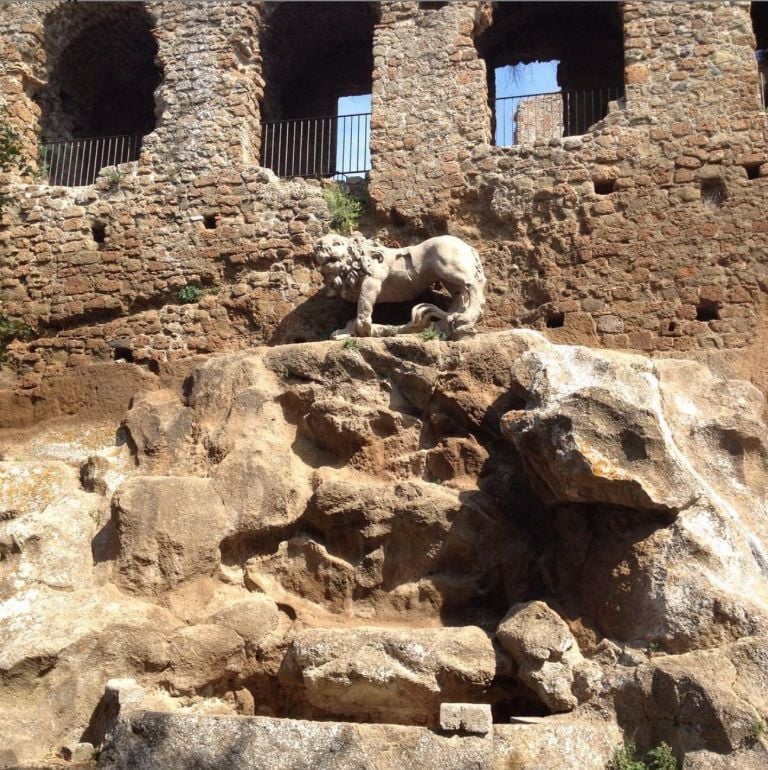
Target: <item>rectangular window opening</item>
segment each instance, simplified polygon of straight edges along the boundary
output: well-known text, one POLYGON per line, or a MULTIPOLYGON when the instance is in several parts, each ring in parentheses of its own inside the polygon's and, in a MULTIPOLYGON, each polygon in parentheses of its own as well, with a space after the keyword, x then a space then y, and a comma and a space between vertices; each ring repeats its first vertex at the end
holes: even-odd
POLYGON ((372 108, 372 93, 339 97, 337 105, 336 149, 336 172, 333 179, 346 179, 352 176, 365 176, 371 168, 370 143, 370 119, 372 108))

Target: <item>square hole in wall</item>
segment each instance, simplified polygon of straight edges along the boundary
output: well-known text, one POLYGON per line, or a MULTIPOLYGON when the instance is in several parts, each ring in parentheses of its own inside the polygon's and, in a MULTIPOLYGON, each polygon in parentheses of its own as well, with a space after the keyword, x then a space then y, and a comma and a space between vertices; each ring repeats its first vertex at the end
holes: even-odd
POLYGON ((719 303, 711 300, 703 300, 696 305, 696 320, 706 322, 715 320, 719 320, 719 303))
POLYGON ((546 320, 546 328, 560 328, 564 326, 564 322, 565 314, 561 312, 556 312, 549 315, 546 320))
POLYGON ((91 232, 94 242, 98 244, 104 244, 106 237, 106 224, 98 220, 93 222, 91 228, 91 232))
POLYGON ((203 220, 203 222, 205 229, 216 229, 217 225, 217 218, 215 214, 205 214, 203 220))
POLYGON ((615 191, 616 179, 611 179, 604 178, 600 179, 593 179, 594 190, 597 195, 607 195, 612 193, 615 191))
POLYGON ((708 206, 721 207, 725 201, 727 196, 724 182, 720 179, 706 179, 702 180, 700 190, 702 203, 708 206))
POLYGON ((748 180, 753 180, 759 178, 760 168, 763 162, 752 162, 743 164, 743 168, 745 169, 747 176, 748 180))
POLYGON ((133 363, 134 359, 133 352, 130 347, 124 346, 115 346, 113 354, 113 359, 116 361, 125 361, 129 363, 133 363))

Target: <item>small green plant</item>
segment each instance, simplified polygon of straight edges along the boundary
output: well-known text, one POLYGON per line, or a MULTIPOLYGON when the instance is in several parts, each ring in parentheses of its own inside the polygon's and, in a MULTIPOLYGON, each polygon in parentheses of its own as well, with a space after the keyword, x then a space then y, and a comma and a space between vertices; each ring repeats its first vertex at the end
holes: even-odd
POLYGON ((656 641, 652 641, 648 643, 646 650, 648 655, 651 656, 657 654, 661 651, 661 645, 656 641))
POLYGON ((435 340, 444 341, 448 338, 445 333, 437 330, 434 326, 431 326, 418 333, 422 340, 426 341, 435 340))
POLYGON ((344 349, 349 350, 359 350, 359 344, 356 338, 351 337, 344 340, 342 345, 344 349))
POLYGON ((113 167, 107 172, 106 177, 108 181, 108 185, 110 190, 114 190, 118 188, 123 178, 123 174, 116 166, 113 167))
POLYGON ((617 747, 612 758, 607 766, 607 770, 678 770, 679 766, 670 746, 663 741, 656 747, 648 751, 645 761, 637 758, 637 748, 634 742, 628 741, 622 747, 617 747))
POLYGON ((636 758, 636 754, 637 750, 634 742, 630 741, 615 749, 614 754, 607 767, 607 770, 648 770, 646 764, 636 758))
POLYGON ((194 282, 189 282, 177 292, 177 298, 181 304, 190 304, 199 302, 202 297, 207 293, 205 288, 194 282))
MULTIPOLYGON (((22 149, 21 138, 17 131, 7 122, 7 111, 3 109, 0 113, 0 174, 4 174, 16 169, 22 170, 22 149)), ((0 192, 0 218, 3 214, 5 206, 11 203, 13 199, 8 193, 0 192)))
POLYGON ((50 174, 50 157, 47 149, 45 145, 45 138, 43 132, 38 132, 37 161, 35 169, 31 172, 34 180, 46 182, 49 178, 50 174))
POLYGON ((0 363, 5 361, 7 347, 10 342, 16 339, 26 340, 32 336, 33 330, 26 324, 19 320, 0 314, 0 363))
POLYGON ((647 757, 649 761, 648 766, 649 770, 678 770, 678 762, 669 745, 662 741, 659 745, 648 752, 647 757))
POLYGON ((331 229, 343 235, 347 235, 357 228, 358 221, 363 211, 363 202, 337 183, 333 183, 324 189, 323 196, 331 215, 331 229))
POLYGON ((759 742, 764 737, 766 730, 766 723, 761 719, 757 719, 751 726, 746 738, 746 745, 753 746, 759 742))

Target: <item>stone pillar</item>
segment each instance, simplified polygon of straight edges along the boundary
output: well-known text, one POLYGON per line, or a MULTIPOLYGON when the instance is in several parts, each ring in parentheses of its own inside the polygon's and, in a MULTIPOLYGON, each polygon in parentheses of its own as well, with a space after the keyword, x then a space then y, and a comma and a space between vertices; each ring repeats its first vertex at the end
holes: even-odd
POLYGON ((515 112, 515 121, 514 144, 534 144, 562 138, 563 134, 563 97, 559 94, 552 94, 525 98, 521 98, 515 112))
POLYGON ((3 5, 0 21, 0 108, 7 112, 7 120, 20 136, 22 141, 23 165, 34 165, 37 158, 39 108, 32 99, 32 95, 45 84, 46 75, 43 42, 43 19, 46 13, 56 7, 56 3, 11 3, 3 5))
POLYGON ((157 20, 158 57, 165 76, 156 93, 158 125, 145 142, 145 148, 154 163, 164 162, 185 169, 204 171, 212 167, 257 165, 260 142, 259 100, 263 93, 258 46, 260 6, 243 2, 220 4, 192 4, 181 2, 154 2, 147 5, 157 20))
POLYGON ((374 75, 373 90, 371 199, 379 211, 417 226, 447 220, 466 183, 460 166, 476 145, 490 142, 491 135, 485 65, 474 50, 473 35, 480 22, 481 4, 473 2, 453 2, 436 9, 419 9, 415 3, 382 4, 382 17, 374 39, 374 75))

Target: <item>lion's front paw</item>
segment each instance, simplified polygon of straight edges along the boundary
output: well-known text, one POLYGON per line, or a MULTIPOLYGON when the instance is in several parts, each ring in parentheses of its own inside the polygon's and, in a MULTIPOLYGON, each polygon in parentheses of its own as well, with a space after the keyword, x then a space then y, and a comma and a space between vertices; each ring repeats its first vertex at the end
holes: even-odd
POLYGON ((330 338, 332 340, 340 340, 349 338, 353 336, 351 332, 346 328, 335 331, 331 333, 330 338))

